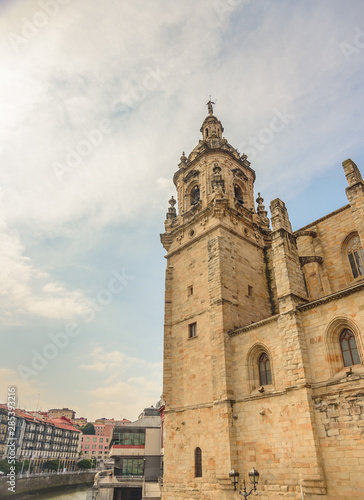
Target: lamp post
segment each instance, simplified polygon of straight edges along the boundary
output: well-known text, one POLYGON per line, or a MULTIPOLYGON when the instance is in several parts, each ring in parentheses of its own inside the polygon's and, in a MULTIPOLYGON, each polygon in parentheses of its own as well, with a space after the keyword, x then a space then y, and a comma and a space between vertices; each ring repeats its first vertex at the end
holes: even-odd
MULTIPOLYGON (((256 485, 258 484, 259 478, 259 473, 253 466, 253 469, 248 473, 252 486, 253 486, 249 492, 247 492, 246 488, 245 479, 243 479, 243 491, 239 491, 239 495, 243 496, 245 499, 254 491, 256 491, 256 485)), ((229 474, 230 478, 234 487, 234 491, 238 490, 237 489, 237 485, 239 480, 239 472, 235 471, 234 467, 229 474)))

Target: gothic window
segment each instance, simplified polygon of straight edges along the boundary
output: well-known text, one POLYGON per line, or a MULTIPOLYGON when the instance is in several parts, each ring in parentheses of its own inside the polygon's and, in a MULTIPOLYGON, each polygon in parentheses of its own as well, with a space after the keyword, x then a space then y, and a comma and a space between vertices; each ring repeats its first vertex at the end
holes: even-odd
POLYGON ((200 198, 200 190, 198 185, 196 185, 191 191, 190 199, 192 207, 194 205, 195 205, 199 202, 200 198))
POLYGON ((340 338, 340 343, 342 354, 344 365, 345 367, 357 364, 360 364, 360 360, 356 342, 355 337, 352 331, 348 329, 342 331, 340 338))
POLYGON ((271 374, 270 361, 268 356, 266 353, 262 353, 260 357, 259 358, 259 376, 260 384, 261 386, 268 385, 272 383, 271 374))
POLYGON ((364 255, 362 247, 360 243, 359 235, 354 235, 349 241, 347 245, 347 254, 351 268, 352 273, 354 278, 356 278, 359 276, 364 276, 364 255))
POLYGON ((198 446, 195 450, 195 477, 202 477, 202 452, 200 448, 198 446))
POLYGON ((239 185, 235 184, 234 187, 234 195, 237 202, 241 205, 243 205, 243 195, 242 190, 239 185))

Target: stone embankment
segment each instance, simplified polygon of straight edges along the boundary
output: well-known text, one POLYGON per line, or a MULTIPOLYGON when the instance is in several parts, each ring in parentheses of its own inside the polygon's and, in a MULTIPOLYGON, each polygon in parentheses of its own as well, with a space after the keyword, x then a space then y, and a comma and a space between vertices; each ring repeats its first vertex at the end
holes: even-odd
POLYGON ((92 486, 95 473, 95 471, 91 472, 79 472, 56 474, 47 474, 33 475, 29 477, 16 477, 14 488, 10 482, 10 478, 2 477, 0 480, 0 498, 4 500, 10 498, 14 499, 26 493, 32 494, 41 493, 51 490, 75 489, 79 486, 80 487, 92 486))

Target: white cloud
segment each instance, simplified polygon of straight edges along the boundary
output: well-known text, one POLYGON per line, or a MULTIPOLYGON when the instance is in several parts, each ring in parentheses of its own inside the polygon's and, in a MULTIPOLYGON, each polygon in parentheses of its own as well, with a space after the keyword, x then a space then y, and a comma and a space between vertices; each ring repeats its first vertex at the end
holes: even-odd
MULTIPOLYGON (((181 75, 190 75, 206 63, 212 51, 218 52, 222 32, 220 12, 206 1, 196 4, 191 1, 185 2, 183 9, 160 0, 149 9, 142 0, 131 5, 113 3, 104 5, 100 18, 99 3, 90 1, 85 9, 73 1, 59 9, 59 13, 24 46, 15 57, 9 44, 2 49, 6 62, 1 78, 3 95, 8 109, 0 118, 0 129, 10 130, 2 154, 7 182, 4 191, 5 210, 10 220, 36 222, 37 231, 64 231, 64 223, 70 220, 88 219, 93 213, 93 225, 97 219, 100 225, 135 216, 154 204, 156 162, 160 161, 161 131, 166 127, 167 109, 163 110, 163 101, 181 89, 181 75), (99 143, 72 163, 70 157, 76 158, 92 130, 100 130, 100 122, 111 117, 114 132, 103 135, 99 143), (53 169, 56 162, 73 169, 64 172, 60 181, 53 169), (128 107, 128 117, 115 112, 115 102, 128 107), (199 17, 204 20, 204 30, 200 26, 199 17), (110 39, 110 33, 118 33, 117 38, 110 39), (23 176, 24 169, 32 175, 23 176), (143 197, 134 195, 142 191, 143 197), (90 39, 90 25, 93 35, 90 39)), ((20 32, 23 28, 20 19, 14 12, 8 19, 8 31, 20 32)), ((39 8, 39 3, 33 0, 21 16, 31 20, 39 8)), ((227 2, 223 17, 224 21, 247 2, 240 2, 237 8, 227 2)), ((179 151, 181 144, 177 144, 171 150, 179 151)))
MULTIPOLYGON (((97 273, 101 251, 84 262, 79 248, 92 249, 97 235, 122 223, 133 225, 142 233, 146 225, 158 218, 162 228, 169 197, 175 193, 172 178, 183 150, 188 155, 200 138, 199 129, 207 111, 205 105, 210 93, 217 101, 215 111, 225 127, 225 136, 234 147, 267 126, 275 108, 286 107, 297 118, 261 150, 252 164, 266 205, 277 196, 287 199, 298 194, 324 171, 329 171, 347 156, 347 148, 360 155, 364 122, 362 91, 364 50, 347 62, 339 42, 352 42, 362 11, 361 2, 353 1, 350 8, 336 0, 320 2, 258 2, 223 0, 187 0, 181 3, 166 0, 125 2, 88 0, 70 1, 15 53, 7 37, 10 32, 22 35, 24 18, 32 21, 40 6, 39 0, 17 1, 0 2, 0 24, 6 40, 1 46, 0 91, 2 106, 0 117, 1 204, 0 211, 0 272, 1 320, 6 325, 20 325, 28 315, 24 336, 39 329, 31 317, 64 318, 77 314, 87 300, 71 281, 69 265, 88 270, 82 276, 95 297, 95 287, 101 280, 97 273), (49 252, 44 242, 46 238, 55 240, 64 236, 66 251, 57 256, 57 277, 53 269, 54 252, 49 252), (101 131, 104 119, 111 120, 112 131, 92 135, 92 131, 101 131), (55 161, 69 167, 59 179, 54 171, 55 161), (27 248, 28 241, 44 260, 35 262, 27 248), (83 239, 77 246, 81 230, 83 239)), ((121 399, 139 398, 137 412, 148 403, 160 385, 161 366, 101 348, 94 355, 84 357, 81 373, 93 380, 99 375, 97 410, 101 413, 107 401, 109 411, 123 408, 121 399)), ((110 239, 107 244, 126 255, 135 255, 132 238, 110 239)), ((79 412, 94 411, 80 399, 79 412)), ((110 325, 101 324, 106 344, 110 325)), ((138 286, 145 286, 149 278, 145 276, 138 286)), ((56 384, 56 374, 50 374, 49 380, 56 384)))
POLYGON ((93 402, 92 407, 92 414, 99 414, 117 415, 133 419, 147 406, 154 404, 158 399, 162 391, 162 362, 151 362, 138 358, 129 356, 119 350, 107 351, 99 345, 94 347, 91 353, 85 356, 86 359, 90 358, 93 363, 80 365, 82 369, 104 374, 104 378, 99 378, 98 387, 87 392, 93 402))
POLYGON ((0 251, 0 292, 1 300, 0 313, 3 323, 10 325, 22 324, 22 315, 29 313, 36 316, 51 318, 60 318, 64 319, 71 318, 83 311, 86 298, 82 292, 75 290, 69 290, 64 283, 53 281, 49 274, 33 265, 30 258, 25 255, 25 250, 16 231, 10 230, 6 223, 4 213, 0 221, 0 236, 1 240, 0 251))
POLYGON ((115 382, 111 385, 104 386, 88 391, 88 395, 92 401, 92 409, 89 410, 93 415, 114 416, 114 418, 127 418, 134 421, 144 408, 155 404, 158 400, 161 394, 161 387, 158 381, 153 381, 145 377, 140 377, 137 379, 132 378, 125 381, 119 381, 115 382))
POLYGON ((46 407, 45 399, 41 399, 40 393, 43 392, 43 396, 45 396, 44 392, 45 384, 39 381, 36 383, 33 379, 26 383, 21 379, 16 371, 12 369, 0 368, 0 379, 2 383, 0 400, 4 405, 7 401, 7 394, 8 388, 15 388, 16 390, 17 407, 23 409, 34 410, 38 404, 38 408, 46 407))
POLYGON ((144 371, 149 371, 155 375, 160 373, 162 369, 162 364, 159 362, 152 362, 139 358, 129 356, 119 350, 107 351, 100 345, 96 345, 90 353, 84 357, 92 359, 92 364, 81 364, 80 368, 98 372, 113 372, 114 376, 116 374, 121 375, 125 373, 137 372, 141 369, 144 371))

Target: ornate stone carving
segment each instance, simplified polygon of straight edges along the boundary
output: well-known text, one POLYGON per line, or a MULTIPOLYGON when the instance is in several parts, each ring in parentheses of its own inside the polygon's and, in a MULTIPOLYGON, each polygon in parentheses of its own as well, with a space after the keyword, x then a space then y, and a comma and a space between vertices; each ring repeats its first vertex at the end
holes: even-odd
POLYGON ((262 224, 265 226, 269 226, 269 218, 267 217, 267 213, 269 213, 265 210, 265 206, 263 204, 264 199, 261 197, 260 193, 258 193, 258 197, 256 200, 257 204, 258 204, 257 208, 257 212, 262 224))
POLYGON ((184 150, 180 159, 181 161, 179 165, 179 168, 185 168, 187 165, 187 156, 186 158, 185 153, 184 150))
POLYGON ((236 169, 232 169, 233 174, 233 178, 237 178, 236 177, 244 179, 244 181, 248 181, 248 178, 244 172, 238 168, 234 168, 236 169))
POLYGON ((213 191, 215 195, 215 197, 222 198, 224 195, 224 181, 222 178, 221 169, 218 163, 215 163, 213 170, 212 180, 211 182, 213 191))
POLYGON ((166 215, 166 219, 172 219, 176 217, 177 215, 175 205, 177 203, 173 196, 172 196, 170 200, 169 201, 170 206, 166 215))
POLYGON ((173 242, 173 237, 171 233, 166 233, 160 235, 161 242, 165 250, 169 251, 170 248, 173 242))
POLYGON ((192 179, 193 178, 198 178, 200 172, 197 170, 191 170, 183 179, 184 182, 186 183, 192 179))

